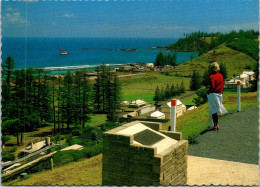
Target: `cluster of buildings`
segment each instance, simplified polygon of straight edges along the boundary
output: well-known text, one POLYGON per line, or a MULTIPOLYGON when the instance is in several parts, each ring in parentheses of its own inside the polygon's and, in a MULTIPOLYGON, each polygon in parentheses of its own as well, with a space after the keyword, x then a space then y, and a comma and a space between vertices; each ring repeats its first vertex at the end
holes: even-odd
MULTIPOLYGON (((120 66, 119 68, 115 68, 116 71, 120 72, 124 72, 139 71, 146 71, 150 70, 154 71, 158 71, 162 70, 158 67, 154 66, 154 63, 145 63, 147 64, 139 63, 131 63, 133 64, 128 64, 120 66)), ((166 65, 162 68, 165 69, 169 69, 174 67, 170 65, 166 65)))
MULTIPOLYGON (((143 100, 139 99, 129 102, 130 101, 125 101, 121 102, 121 105, 129 109, 133 109, 129 113, 126 109, 121 117, 124 118, 137 118, 141 116, 143 117, 141 118, 154 119, 170 119, 171 102, 166 102, 160 106, 156 109, 155 105, 151 104, 148 103, 143 100)), ((192 106, 187 109, 187 106, 182 103, 178 98, 177 100, 176 111, 176 115, 177 117, 182 115, 188 110, 192 110, 198 107, 195 106, 192 106)))
POLYGON ((244 72, 240 75, 225 82, 225 87, 230 88, 236 88, 237 86, 237 82, 240 81, 240 84, 242 88, 248 88, 251 80, 252 82, 254 79, 254 72, 252 71, 242 71, 244 72))

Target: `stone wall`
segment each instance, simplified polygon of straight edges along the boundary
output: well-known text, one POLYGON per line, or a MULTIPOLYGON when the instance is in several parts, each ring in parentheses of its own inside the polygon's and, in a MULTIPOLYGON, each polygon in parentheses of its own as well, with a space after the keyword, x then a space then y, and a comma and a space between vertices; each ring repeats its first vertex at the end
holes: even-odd
MULTIPOLYGON (((141 145, 133 145, 134 136, 119 135, 115 133, 137 122, 132 122, 104 133, 103 152, 102 184, 103 185, 174 185, 185 185, 187 180, 187 154, 188 144, 186 140, 181 140, 167 149, 157 154, 157 149, 149 146, 141 145)), ((161 124, 155 123, 144 122, 144 125, 150 126, 159 131, 161 128, 161 124)), ((168 132, 171 136, 175 133, 168 132)), ((165 131, 164 134, 168 135, 165 131)), ((182 136, 176 136, 180 138, 182 136)))
POLYGON ((158 155, 162 158, 162 162, 160 167, 160 171, 161 175, 160 182, 161 185, 186 185, 187 179, 187 160, 188 142, 183 140, 179 141, 179 142, 168 149, 164 151, 158 155))

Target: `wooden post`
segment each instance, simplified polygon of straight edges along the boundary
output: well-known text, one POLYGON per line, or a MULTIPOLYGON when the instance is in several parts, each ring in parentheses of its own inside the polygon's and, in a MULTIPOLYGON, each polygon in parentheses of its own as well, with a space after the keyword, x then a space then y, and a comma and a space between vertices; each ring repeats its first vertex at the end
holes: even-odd
POLYGON ((241 110, 241 92, 240 94, 241 88, 240 81, 237 81, 237 112, 240 112, 241 110))
POLYGON ((170 122, 171 126, 170 124, 171 127, 171 131, 175 132, 176 130, 176 109, 177 101, 176 99, 172 99, 171 102, 171 112, 170 117, 171 117, 170 122))
POLYGON ((51 170, 53 170, 53 156, 50 157, 51 170))

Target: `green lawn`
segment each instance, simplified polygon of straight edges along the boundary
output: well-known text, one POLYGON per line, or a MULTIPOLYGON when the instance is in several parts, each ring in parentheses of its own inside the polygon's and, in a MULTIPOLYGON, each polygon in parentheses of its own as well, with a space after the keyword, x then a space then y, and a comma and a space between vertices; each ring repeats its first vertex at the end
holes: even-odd
POLYGON ((196 95, 189 97, 185 99, 181 100, 184 105, 195 105, 195 103, 193 101, 194 98, 199 97, 196 95))
POLYGON ((106 114, 90 114, 91 119, 90 121, 85 123, 86 125, 95 126, 101 125, 101 124, 105 122, 107 118, 106 119, 106 114))
POLYGON ((143 99, 147 102, 152 103, 154 102, 153 99, 156 87, 159 86, 160 90, 162 88, 160 87, 166 88, 167 84, 171 85, 172 84, 176 85, 178 82, 179 86, 183 80, 185 87, 185 89, 189 89, 190 79, 191 78, 183 77, 179 77, 166 75, 162 75, 158 72, 151 72, 149 73, 143 74, 130 77, 123 77, 119 79, 122 85, 122 100, 127 100, 129 101, 139 99, 143 99))

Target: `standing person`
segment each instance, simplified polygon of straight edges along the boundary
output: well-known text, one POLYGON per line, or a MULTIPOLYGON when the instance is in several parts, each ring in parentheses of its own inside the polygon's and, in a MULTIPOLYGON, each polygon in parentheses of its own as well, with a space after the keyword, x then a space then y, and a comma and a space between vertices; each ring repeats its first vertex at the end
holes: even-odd
POLYGON ((223 114, 227 113, 227 112, 222 103, 223 99, 222 94, 223 94, 224 86, 224 82, 223 75, 218 71, 220 70, 219 66, 217 62, 213 62, 211 65, 211 75, 209 76, 210 82, 210 87, 207 93, 208 94, 207 96, 209 101, 209 105, 211 110, 214 127, 215 130, 219 130, 218 118, 218 114, 223 114))

